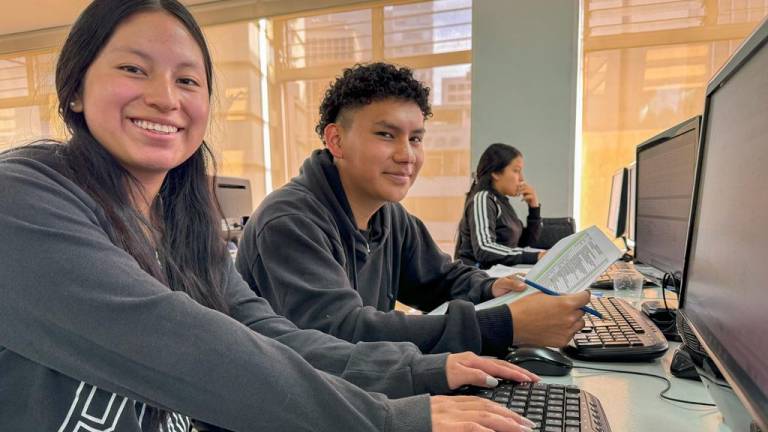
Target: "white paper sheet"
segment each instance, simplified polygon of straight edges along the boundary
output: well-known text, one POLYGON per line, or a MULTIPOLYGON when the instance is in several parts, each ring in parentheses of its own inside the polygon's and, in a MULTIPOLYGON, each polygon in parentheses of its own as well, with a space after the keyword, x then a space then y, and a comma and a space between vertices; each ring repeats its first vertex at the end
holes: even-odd
MULTIPOLYGON (((527 279, 560 293, 575 293, 588 288, 592 282, 623 254, 595 225, 558 241, 535 266, 517 266, 513 267, 497 265, 486 271, 491 277, 503 277, 513 274, 521 274, 527 279)), ((513 292, 476 305, 474 309, 479 310, 510 303, 524 296, 539 291, 528 286, 524 292, 513 292)), ((444 314, 447 310, 447 302, 430 311, 429 315, 444 314)))
POLYGON ((575 293, 588 288, 591 283, 623 254, 595 225, 558 241, 547 253, 527 274, 527 279, 559 293, 575 293))

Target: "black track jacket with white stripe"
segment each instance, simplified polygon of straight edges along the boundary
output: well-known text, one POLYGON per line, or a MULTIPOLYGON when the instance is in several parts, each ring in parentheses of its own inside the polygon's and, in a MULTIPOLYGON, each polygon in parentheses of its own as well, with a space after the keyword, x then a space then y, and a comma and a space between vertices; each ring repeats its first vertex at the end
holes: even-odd
POLYGON ((539 207, 530 208, 525 228, 506 197, 493 190, 481 190, 474 195, 467 204, 459 228, 459 240, 456 257, 468 265, 477 265, 481 268, 486 269, 498 264, 510 266, 518 264, 536 264, 538 254, 534 252, 525 252, 522 248, 529 245, 539 237, 542 224, 539 207))

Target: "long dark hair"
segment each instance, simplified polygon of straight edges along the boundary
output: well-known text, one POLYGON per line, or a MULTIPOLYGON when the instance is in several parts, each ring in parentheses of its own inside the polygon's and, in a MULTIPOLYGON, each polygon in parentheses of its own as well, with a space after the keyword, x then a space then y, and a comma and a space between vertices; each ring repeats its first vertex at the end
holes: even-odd
MULTIPOLYGON (((94 0, 83 12, 73 26, 59 56, 55 78, 59 103, 58 110, 72 136, 63 149, 69 177, 91 196, 102 207, 111 226, 110 239, 134 257, 141 268, 174 291, 183 291, 200 304, 227 313, 227 308, 222 294, 223 268, 229 258, 219 229, 220 211, 206 171, 214 171, 215 163, 210 149, 204 141, 190 158, 168 172, 158 195, 151 204, 149 221, 135 207, 131 190, 143 190, 136 179, 94 138, 87 126, 84 115, 70 109, 70 103, 79 99, 87 70, 120 24, 135 13, 157 10, 170 14, 185 26, 201 49, 204 61, 209 98, 212 90, 212 63, 203 34, 188 10, 176 0, 94 0)), ((154 424, 158 423, 165 414, 156 410, 154 424)))
POLYGON ((496 173, 500 173, 515 159, 523 155, 522 153, 514 147, 503 143, 493 143, 482 154, 478 163, 477 168, 473 176, 473 182, 466 196, 465 203, 465 208, 476 193, 483 190, 493 190, 493 181, 492 174, 496 173))

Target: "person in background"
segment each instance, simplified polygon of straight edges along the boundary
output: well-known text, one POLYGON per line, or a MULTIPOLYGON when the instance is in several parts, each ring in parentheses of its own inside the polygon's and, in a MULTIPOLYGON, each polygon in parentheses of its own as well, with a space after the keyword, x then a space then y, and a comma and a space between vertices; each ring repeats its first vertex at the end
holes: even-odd
POLYGON ((317 329, 348 341, 406 341, 415 343, 424 353, 469 351, 503 357, 513 343, 563 347, 583 325, 581 307, 590 300, 587 292, 557 297, 534 294, 507 305, 476 311, 473 305, 525 287, 513 278, 494 279, 475 267, 456 262, 438 248, 422 221, 406 211, 400 203, 416 179, 424 161, 425 120, 430 116, 429 90, 413 77, 412 70, 381 62, 350 67, 330 85, 320 106, 320 120, 315 129, 326 146, 313 152, 304 162, 299 175, 267 197, 247 222, 236 261, 237 268, 254 291, 268 300, 276 311, 303 328, 317 329), (396 300, 426 312, 447 301, 451 301, 445 315, 406 315, 394 309, 396 300))
POLYGON ((190 431, 193 420, 236 431, 452 431, 465 427, 507 431, 530 431, 531 422, 496 403, 473 397, 431 396, 425 393, 446 393, 463 385, 494 386, 496 377, 533 382, 538 377, 500 360, 484 359, 473 354, 423 355, 410 343, 363 343, 354 345, 314 330, 302 330, 272 311, 267 302, 253 294, 235 270, 218 227, 219 216, 206 173, 213 160, 203 137, 208 125, 212 84, 212 64, 201 30, 185 7, 175 0, 97 0, 89 5, 74 24, 57 60, 56 79, 59 111, 72 137, 65 143, 44 141, 0 153, 0 431, 190 431))
POLYGON ((540 213, 541 207, 535 190, 532 185, 525 182, 523 174, 524 162, 522 153, 514 147, 506 144, 494 143, 489 146, 480 157, 472 185, 466 197, 463 216, 459 224, 459 239, 456 246, 455 257, 465 263, 485 270, 496 264, 511 266, 519 264, 535 264, 544 252, 526 252, 523 247, 531 245, 539 236, 542 225, 540 213), (528 206, 527 224, 523 225, 509 201, 509 197, 520 197, 528 206))

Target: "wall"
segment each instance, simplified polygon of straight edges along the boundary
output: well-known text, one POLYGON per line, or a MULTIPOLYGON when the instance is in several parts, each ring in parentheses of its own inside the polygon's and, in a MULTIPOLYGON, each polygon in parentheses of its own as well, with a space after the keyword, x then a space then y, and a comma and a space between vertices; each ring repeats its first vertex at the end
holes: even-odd
MULTIPOLYGON (((525 179, 537 189, 542 206, 543 215, 547 217, 573 216, 574 162, 578 60, 578 40, 579 2, 554 0, 477 0, 473 2, 472 139, 472 172, 484 149, 493 142, 502 142, 516 146, 525 154, 525 179)), ((515 199, 512 203, 521 216, 527 214, 527 209, 515 199)))

